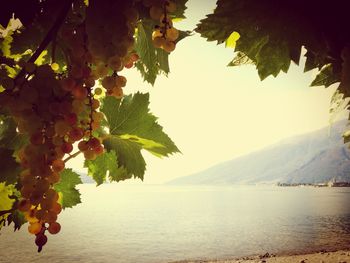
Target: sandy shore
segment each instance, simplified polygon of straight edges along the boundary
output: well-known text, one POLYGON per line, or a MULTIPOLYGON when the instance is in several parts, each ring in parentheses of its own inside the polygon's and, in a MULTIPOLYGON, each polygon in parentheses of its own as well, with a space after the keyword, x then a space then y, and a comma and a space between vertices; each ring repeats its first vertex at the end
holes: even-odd
POLYGON ((322 252, 299 255, 278 256, 266 254, 253 257, 246 257, 239 259, 212 260, 206 260, 184 261, 178 261, 172 263, 350 263, 350 250, 339 250, 341 251, 329 252, 322 252))

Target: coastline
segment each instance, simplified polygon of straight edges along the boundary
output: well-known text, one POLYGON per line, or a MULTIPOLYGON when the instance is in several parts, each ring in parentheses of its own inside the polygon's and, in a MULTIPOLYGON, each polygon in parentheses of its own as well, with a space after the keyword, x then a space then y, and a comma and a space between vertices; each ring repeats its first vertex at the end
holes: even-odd
POLYGON ((331 251, 323 251, 303 254, 285 255, 276 255, 267 253, 264 255, 251 256, 233 259, 222 259, 200 260, 193 260, 175 261, 169 263, 350 263, 350 249, 343 249, 345 250, 331 251))

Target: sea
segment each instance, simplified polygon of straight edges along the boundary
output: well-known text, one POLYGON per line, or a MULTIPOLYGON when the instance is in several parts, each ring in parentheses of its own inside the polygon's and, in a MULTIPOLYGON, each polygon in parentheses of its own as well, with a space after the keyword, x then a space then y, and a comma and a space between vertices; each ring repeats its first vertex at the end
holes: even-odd
POLYGON ((42 252, 37 254, 33 236, 28 233, 25 224, 20 231, 13 232, 13 228, 5 227, 0 232, 0 262, 43 262, 47 263, 64 262, 89 262, 146 263, 171 262, 183 260, 216 259, 225 259, 269 253, 278 254, 289 254, 350 248, 350 188, 253 186, 184 186, 105 184, 98 187, 92 184, 79 185, 82 203, 71 209, 64 210, 59 216, 59 221, 63 227, 58 235, 49 235, 49 239, 42 252))

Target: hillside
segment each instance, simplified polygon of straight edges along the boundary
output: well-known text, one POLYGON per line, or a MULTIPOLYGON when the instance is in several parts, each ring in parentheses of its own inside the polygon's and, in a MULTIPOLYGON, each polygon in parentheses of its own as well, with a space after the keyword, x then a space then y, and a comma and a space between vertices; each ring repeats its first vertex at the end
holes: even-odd
POLYGON ((350 182, 350 154, 347 148, 343 143, 342 135, 346 121, 342 121, 334 124, 331 129, 327 127, 308 134, 296 136, 256 152, 224 162, 194 174, 172 180, 167 184, 248 184, 271 183, 319 183, 326 182, 334 178, 338 181, 346 181, 350 182))

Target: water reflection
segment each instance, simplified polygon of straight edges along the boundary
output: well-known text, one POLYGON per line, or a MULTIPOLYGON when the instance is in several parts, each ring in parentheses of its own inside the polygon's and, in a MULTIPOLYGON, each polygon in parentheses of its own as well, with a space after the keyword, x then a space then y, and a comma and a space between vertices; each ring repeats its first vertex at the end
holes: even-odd
POLYGON ((14 236, 7 228, 0 237, 1 262, 13 262, 21 260, 27 262, 145 262, 164 262, 184 259, 233 257, 267 252, 280 253, 311 251, 325 249, 338 249, 349 246, 350 234, 350 189, 330 188, 321 189, 313 188, 245 187, 191 187, 157 186, 124 186, 112 184, 97 188, 92 185, 81 186, 83 203, 74 209, 66 210, 59 219, 63 226, 62 233, 51 238, 43 254, 36 255, 33 240, 24 230, 14 236))

